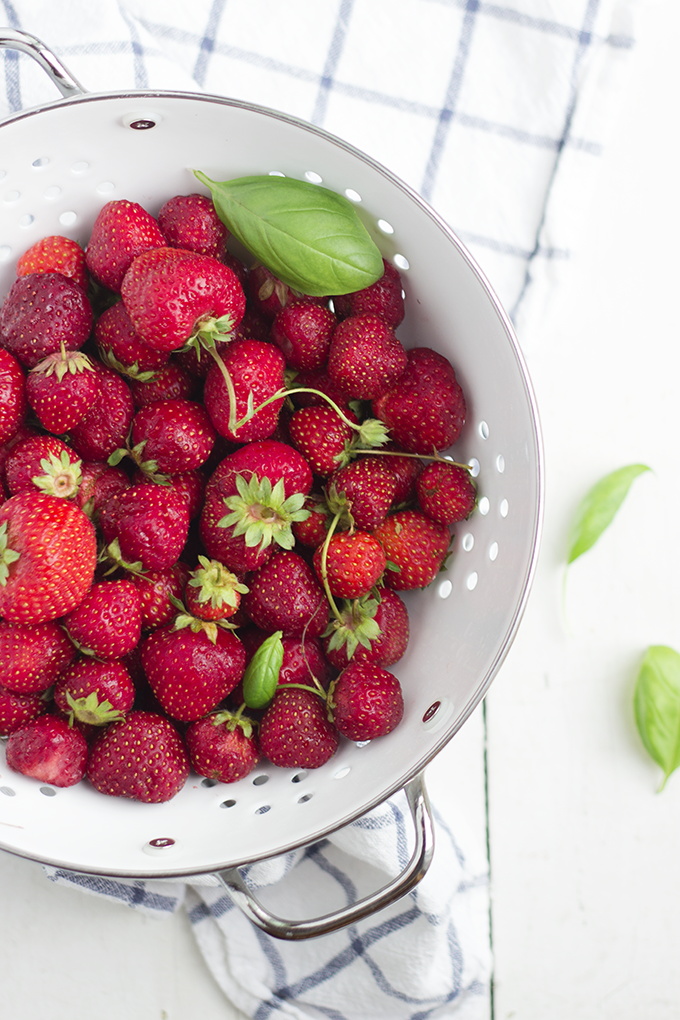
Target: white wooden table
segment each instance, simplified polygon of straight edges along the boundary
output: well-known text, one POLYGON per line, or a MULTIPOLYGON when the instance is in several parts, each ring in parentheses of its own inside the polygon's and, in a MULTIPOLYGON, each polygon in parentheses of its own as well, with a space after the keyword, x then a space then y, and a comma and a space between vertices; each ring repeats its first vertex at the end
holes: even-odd
MULTIPOLYGON (((547 467, 545 534, 535 585, 520 633, 485 703, 428 770, 433 801, 460 814, 485 846, 488 828, 491 872, 491 925, 496 968, 491 1014, 498 1020, 672 1020, 680 1016, 680 775, 657 795, 660 772, 647 758, 634 727, 631 689, 647 644, 680 645, 679 440, 680 333, 677 312, 680 218, 676 100, 680 90, 676 45, 680 32, 680 8, 675 0, 656 0, 646 15, 624 107, 606 152, 593 208, 571 283, 558 294, 540 334, 523 340, 542 415, 547 467), (588 487, 606 472, 631 462, 647 462, 655 471, 637 479, 611 530, 568 572, 566 626, 560 593, 566 536, 574 510, 588 487)), ((50 1020, 185 1020, 236 1020, 202 960, 184 913, 158 923, 119 906, 49 884, 38 865, 0 853, 0 986, 6 1020, 34 1020, 49 1005, 50 1020)))

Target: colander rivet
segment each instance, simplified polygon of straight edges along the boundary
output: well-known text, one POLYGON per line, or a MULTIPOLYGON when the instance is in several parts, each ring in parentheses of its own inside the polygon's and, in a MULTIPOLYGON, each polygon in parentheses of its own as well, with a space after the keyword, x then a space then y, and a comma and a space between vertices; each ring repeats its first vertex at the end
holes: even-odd
POLYGON ((152 120, 141 119, 133 121, 128 125, 135 130, 147 130, 156 126, 156 122, 152 120))
POLYGON ((441 701, 437 701, 428 707, 421 720, 425 723, 432 719, 438 711, 441 705, 441 701))

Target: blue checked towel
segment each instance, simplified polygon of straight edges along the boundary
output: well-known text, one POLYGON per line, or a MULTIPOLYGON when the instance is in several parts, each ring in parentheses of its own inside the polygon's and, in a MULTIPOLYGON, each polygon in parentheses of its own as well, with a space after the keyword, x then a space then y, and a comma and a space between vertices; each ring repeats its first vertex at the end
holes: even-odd
MULTIPOLYGON (((286 0, 60 0, 0 0, 3 24, 40 36, 90 92, 138 88, 209 92, 243 99, 294 114, 341 136, 381 162, 423 195, 452 226, 478 261, 516 325, 521 340, 540 328, 541 314, 576 252, 606 134, 620 97, 643 0, 286 0)), ((437 850, 429 874, 405 899, 350 929, 304 943, 281 943, 253 927, 218 886, 198 883, 122 882, 48 870, 52 879, 163 917, 179 907, 187 910, 205 958, 230 1002, 250 1018, 417 1019, 435 1017, 480 1020, 490 1014, 489 901, 485 852, 464 835, 465 823, 449 805, 446 820, 436 813, 437 850)), ((313 896, 316 914, 323 911, 326 897, 340 890, 350 899, 377 887, 403 863, 404 811, 396 797, 359 821, 309 849, 249 868, 248 881, 267 892, 272 910, 313 896)), ((57 98, 41 71, 24 55, 4 50, 0 116, 57 98)))

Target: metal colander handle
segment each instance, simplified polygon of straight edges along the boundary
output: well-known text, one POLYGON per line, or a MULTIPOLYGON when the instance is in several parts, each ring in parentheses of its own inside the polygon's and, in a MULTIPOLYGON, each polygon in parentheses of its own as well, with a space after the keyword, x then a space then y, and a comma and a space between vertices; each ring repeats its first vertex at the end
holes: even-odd
POLYGON ((28 33, 3 27, 0 31, 0 49, 14 49, 25 53, 31 57, 39 64, 61 93, 64 98, 68 98, 83 94, 87 92, 40 39, 28 33))

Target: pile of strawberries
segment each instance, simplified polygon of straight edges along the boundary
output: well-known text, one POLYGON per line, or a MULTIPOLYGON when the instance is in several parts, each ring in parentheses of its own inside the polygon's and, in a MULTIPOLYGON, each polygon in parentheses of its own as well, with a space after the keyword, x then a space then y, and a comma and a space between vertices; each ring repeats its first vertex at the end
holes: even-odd
POLYGON ((428 586, 443 567, 451 545, 451 525, 473 511, 476 493, 468 469, 441 455, 457 440, 465 420, 465 399, 448 360, 427 346, 406 350, 395 334, 405 312, 398 270, 385 261, 383 278, 359 293, 310 298, 292 291, 262 265, 246 266, 226 250, 229 233, 206 196, 193 194, 173 197, 154 218, 137 203, 116 200, 102 207, 86 250, 66 237, 47 237, 24 253, 0 313, 0 724, 9 768, 58 787, 85 780, 105 794, 153 802, 167 801, 183 787, 190 771, 227 783, 246 776, 262 757, 281 767, 316 768, 328 761, 343 740, 366 741, 389 733, 403 717, 401 684, 390 668, 403 656, 410 636, 407 609, 399 593, 428 586))

